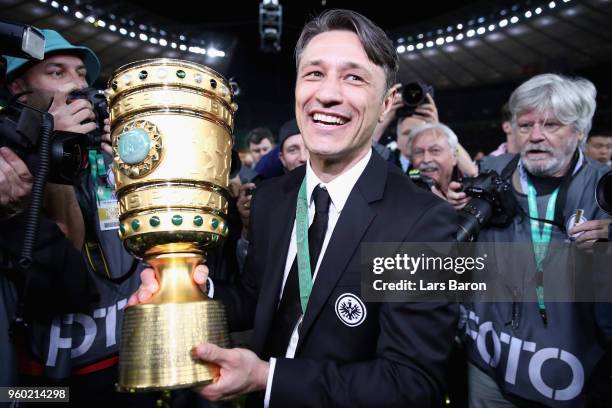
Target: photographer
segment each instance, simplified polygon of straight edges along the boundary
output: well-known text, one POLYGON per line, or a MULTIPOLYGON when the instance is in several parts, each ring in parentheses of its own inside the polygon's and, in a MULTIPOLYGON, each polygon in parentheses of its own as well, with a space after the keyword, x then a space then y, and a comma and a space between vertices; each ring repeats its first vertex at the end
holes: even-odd
MULTIPOLYGON (((37 386, 49 384, 61 384, 70 386, 72 405, 83 406, 94 392, 99 403, 123 405, 137 397, 117 394, 114 389, 116 378, 118 346, 123 310, 126 306, 128 296, 138 285, 138 272, 143 267, 125 251, 117 235, 117 208, 110 168, 110 130, 108 123, 97 117, 94 99, 74 93, 94 83, 100 71, 100 62, 89 48, 72 45, 54 30, 42 30, 46 39, 44 60, 37 62, 7 56, 7 87, 10 93, 21 102, 53 114, 54 129, 80 133, 95 140, 101 135, 103 154, 98 147, 89 151, 89 168, 77 177, 74 186, 47 183, 39 236, 34 258, 44 273, 52 267, 59 268, 67 274, 88 278, 97 296, 93 299, 84 292, 74 297, 72 304, 59 310, 47 299, 30 299, 26 304, 29 308, 46 312, 35 314, 25 335, 17 345, 20 349, 19 371, 23 385, 37 386), (58 253, 56 246, 68 244, 70 248, 58 253), (53 259, 58 265, 49 265, 53 259)), ((0 238, 0 248, 14 256, 18 256, 21 244, 21 230, 18 217, 13 217, 10 232, 0 238)), ((66 302, 57 291, 53 297, 60 297, 56 302, 66 302)), ((55 288, 49 287, 50 294, 54 295, 55 288)))
MULTIPOLYGON (((373 134, 373 143, 376 150, 386 159, 394 163, 406 173, 414 166, 410 161, 410 151, 408 145, 408 136, 412 130, 421 125, 439 123, 439 119, 437 107, 433 98, 433 88, 425 84, 417 83, 412 83, 407 85, 397 84, 392 88, 396 91, 390 111, 378 123, 373 134), (387 128, 397 117, 396 134, 396 148, 390 152, 383 146, 379 144, 379 140, 387 128)), ((468 152, 458 143, 456 149, 457 167, 464 175, 477 175, 477 167, 471 159, 468 152)))
POLYGON ((565 256, 548 249, 552 245, 572 240, 578 248, 589 249, 595 241, 608 239, 609 221, 594 200, 596 183, 607 169, 587 161, 578 147, 580 142, 589 132, 594 111, 596 90, 591 81, 545 73, 532 78, 518 87, 510 97, 509 108, 520 154, 485 158, 482 163, 482 171, 493 169, 506 180, 516 201, 516 210, 507 226, 484 227, 477 240, 486 243, 532 243, 527 248, 534 256, 514 256, 507 249, 491 261, 511 265, 516 274, 504 277, 515 302, 505 303, 473 303, 465 305, 467 321, 465 343, 469 360, 470 407, 546 405, 572 407, 585 405, 585 385, 605 348, 592 303, 553 302, 544 287, 561 280, 565 256))
POLYGON ((444 124, 437 123, 435 124, 424 124, 416 127, 409 133, 406 144, 410 153, 410 159, 414 168, 419 170, 422 179, 428 179, 431 183, 431 191, 442 198, 446 199, 446 196, 451 180, 460 178, 456 167, 457 163, 457 153, 458 139, 454 132, 444 124))

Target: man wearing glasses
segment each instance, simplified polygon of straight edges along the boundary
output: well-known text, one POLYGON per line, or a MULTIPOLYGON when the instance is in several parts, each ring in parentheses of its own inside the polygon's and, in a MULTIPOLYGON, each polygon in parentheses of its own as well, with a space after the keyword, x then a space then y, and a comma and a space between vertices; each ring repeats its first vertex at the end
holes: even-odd
MULTIPOLYGON (((518 206, 517 214, 506 228, 486 228, 481 231, 478 241, 490 243, 524 243, 526 256, 520 256, 508 245, 504 254, 496 254, 495 262, 505 265, 509 275, 502 278, 517 302, 477 303, 465 304, 467 322, 465 344, 469 359, 469 388, 470 407, 551 406, 585 406, 587 382, 611 338, 606 339, 605 326, 598 311, 601 304, 552 301, 553 288, 562 278, 566 260, 565 252, 557 252, 563 242, 573 242, 577 248, 590 249, 597 240, 607 240, 610 221, 594 201, 596 182, 609 168, 598 166, 586 160, 578 145, 589 133, 595 108, 595 86, 586 79, 544 74, 531 78, 516 89, 508 101, 520 154, 485 158, 481 165, 485 169, 494 169, 500 174, 508 174, 518 206)), ((586 279, 588 270, 577 271, 586 279)))

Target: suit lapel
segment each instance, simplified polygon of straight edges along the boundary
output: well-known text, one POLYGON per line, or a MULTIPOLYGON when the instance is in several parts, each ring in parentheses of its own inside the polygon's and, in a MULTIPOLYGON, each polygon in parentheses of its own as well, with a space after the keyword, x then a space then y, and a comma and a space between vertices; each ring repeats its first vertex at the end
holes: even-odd
POLYGON ((381 199, 383 195, 387 172, 387 163, 374 151, 372 157, 366 168, 351 192, 335 227, 326 250, 314 283, 300 332, 300 336, 297 348, 297 353, 307 337, 309 332, 351 259, 355 256, 364 235, 377 213, 371 208, 370 203, 381 199))
POLYGON ((288 180, 283 184, 281 192, 276 200, 270 200, 270 207, 265 209, 269 225, 268 234, 260 234, 254 238, 267 241, 266 259, 271 260, 269 268, 263 272, 262 286, 259 293, 254 326, 258 329, 254 331, 253 340, 254 351, 258 354, 262 353, 279 299, 280 292, 295 216, 298 190, 305 173, 305 167, 286 176, 288 180))

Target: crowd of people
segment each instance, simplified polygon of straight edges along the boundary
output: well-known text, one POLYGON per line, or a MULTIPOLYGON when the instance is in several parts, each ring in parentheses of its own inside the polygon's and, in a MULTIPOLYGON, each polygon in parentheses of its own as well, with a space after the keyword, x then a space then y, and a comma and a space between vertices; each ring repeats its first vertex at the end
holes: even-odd
MULTIPOLYGON (((219 252, 194 271, 193 280, 226 307, 230 331, 253 330, 246 347, 224 349, 209 343, 194 345, 197 359, 221 366, 219 377, 193 394, 176 393, 175 406, 197 406, 247 395, 249 407, 422 406, 519 407, 526 406, 607 406, 611 387, 612 310, 608 303, 546 302, 543 285, 555 274, 555 257, 548 252, 549 244, 568 243, 584 251, 610 239, 610 219, 594 200, 597 181, 611 169, 612 131, 591 127, 596 110, 596 87, 587 79, 547 73, 529 78, 514 90, 503 107, 500 128, 507 140, 494 151, 473 159, 461 145, 461 137, 442 121, 433 96, 406 114, 396 78, 399 63, 395 48, 383 30, 366 17, 349 10, 327 10, 305 25, 296 46, 295 116, 282 125, 277 138, 267 127, 254 128, 247 136, 248 153, 238 174, 230 182, 230 235, 219 252), (360 244, 376 242, 455 242, 459 212, 470 210, 471 197, 463 190, 464 180, 493 169, 509 184, 518 210, 505 226, 483 226, 478 241, 533 243, 533 258, 512 260, 524 274, 514 289, 524 302, 365 302, 361 295, 360 244), (349 318, 339 313, 338 305, 348 301, 359 312, 349 318), (381 134, 395 128, 395 142, 382 146, 381 134), (449 364, 458 349, 463 364, 449 364), (467 379, 464 387, 449 386, 459 378, 467 379), (306 243, 297 239, 301 231, 309 236, 306 243), (296 260, 305 255, 310 263, 296 260), (306 213, 295 210, 304 204, 306 213)), ((33 177, 31 169, 9 147, 0 150, 0 386, 69 385, 72 405, 153 406, 156 396, 147 394, 122 394, 115 391, 121 323, 124 309, 146 302, 159 288, 154 271, 123 248, 109 206, 114 206, 110 122, 105 123, 100 149, 90 152, 90 167, 70 185, 47 183, 33 267, 25 273, 18 265, 33 177)), ((66 101, 68 93, 91 86, 100 72, 100 61, 90 49, 69 43, 55 31, 46 30, 45 60, 38 62, 7 56, 7 96, 36 107, 49 107, 55 129, 87 134, 95 128, 93 107, 87 100, 66 101)))

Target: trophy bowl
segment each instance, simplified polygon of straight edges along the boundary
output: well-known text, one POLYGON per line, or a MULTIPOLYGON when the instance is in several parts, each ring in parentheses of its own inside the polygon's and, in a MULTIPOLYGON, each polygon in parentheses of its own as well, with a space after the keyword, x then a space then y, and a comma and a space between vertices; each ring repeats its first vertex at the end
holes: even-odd
POLYGON ((109 80, 108 89, 116 192, 119 205, 119 235, 127 250, 136 257, 144 260, 154 269, 161 288, 147 303, 127 308, 124 314, 120 349, 118 389, 122 391, 147 391, 187 387, 209 383, 217 375, 215 366, 192 359, 192 348, 203 342, 211 342, 223 347, 230 346, 224 307, 219 301, 209 299, 191 279, 192 271, 227 234, 228 186, 232 145, 233 115, 237 108, 230 85, 223 76, 208 67, 188 61, 169 59, 152 59, 132 63, 119 68, 109 80))

